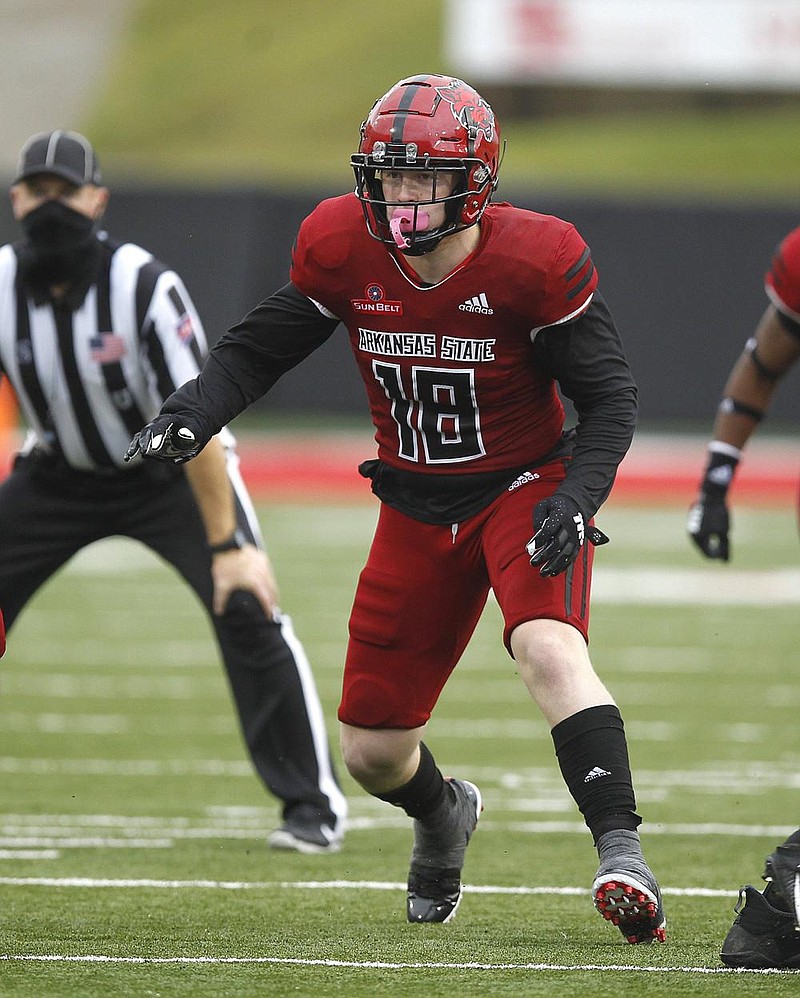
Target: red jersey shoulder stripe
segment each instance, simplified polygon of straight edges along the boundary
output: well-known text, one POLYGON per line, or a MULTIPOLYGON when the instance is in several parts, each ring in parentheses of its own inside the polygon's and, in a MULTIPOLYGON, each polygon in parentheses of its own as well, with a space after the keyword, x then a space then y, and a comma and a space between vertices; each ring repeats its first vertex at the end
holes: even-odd
POLYGON ((595 272, 590 250, 587 246, 575 264, 566 271, 565 278, 568 289, 566 297, 569 302, 582 291, 591 280, 595 272))

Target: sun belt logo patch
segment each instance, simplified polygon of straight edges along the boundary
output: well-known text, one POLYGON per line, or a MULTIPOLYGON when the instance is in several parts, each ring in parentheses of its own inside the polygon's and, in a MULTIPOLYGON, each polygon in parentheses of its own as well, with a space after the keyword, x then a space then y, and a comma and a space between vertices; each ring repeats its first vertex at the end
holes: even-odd
POLYGON ((359 299, 351 299, 351 303, 355 311, 360 314, 382 314, 403 315, 403 302, 387 299, 384 288, 379 284, 374 282, 367 285, 364 291, 364 297, 359 299))

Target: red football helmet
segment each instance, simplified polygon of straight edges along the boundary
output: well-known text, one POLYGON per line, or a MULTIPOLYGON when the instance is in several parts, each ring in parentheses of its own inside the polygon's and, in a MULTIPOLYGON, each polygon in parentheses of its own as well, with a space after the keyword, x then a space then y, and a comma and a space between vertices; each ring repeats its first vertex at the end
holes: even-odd
POLYGON ((415 203, 402 250, 411 255, 420 255, 433 249, 444 236, 477 223, 497 186, 500 161, 500 139, 498 125, 491 107, 475 90, 459 79, 440 75, 421 75, 402 80, 374 104, 366 120, 362 124, 359 151, 350 158, 356 179, 356 194, 361 202, 369 232, 375 238, 390 245, 401 245, 397 235, 390 231, 386 209, 401 204, 385 200, 380 171, 415 170, 433 173, 433 188, 430 200, 415 203), (417 228, 417 218, 425 216, 424 205, 445 204, 445 223, 435 229, 417 228), (460 173, 454 188, 441 198, 436 196, 436 171, 460 173))

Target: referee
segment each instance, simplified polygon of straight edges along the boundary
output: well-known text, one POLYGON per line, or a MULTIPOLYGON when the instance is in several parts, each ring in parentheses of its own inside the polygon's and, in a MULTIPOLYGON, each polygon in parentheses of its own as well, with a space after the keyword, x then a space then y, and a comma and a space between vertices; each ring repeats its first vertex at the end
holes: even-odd
POLYGON ((9 477, 0 486, 0 601, 7 629, 37 590, 82 547, 117 534, 140 541, 173 566, 199 596, 213 625, 250 755, 261 780, 282 803, 282 825, 267 837, 270 847, 308 853, 335 853, 340 847, 347 808, 334 771, 315 682, 302 647, 277 602, 277 588, 249 496, 240 477, 232 436, 224 429, 196 461, 182 466, 122 461, 130 436, 157 414, 164 399, 199 372, 206 349, 203 327, 180 277, 139 246, 115 240, 98 227, 109 198, 91 144, 78 132, 56 131, 33 136, 22 149, 17 174, 10 191, 13 214, 23 231, 21 241, 0 247, 0 371, 13 385, 29 431, 9 477))

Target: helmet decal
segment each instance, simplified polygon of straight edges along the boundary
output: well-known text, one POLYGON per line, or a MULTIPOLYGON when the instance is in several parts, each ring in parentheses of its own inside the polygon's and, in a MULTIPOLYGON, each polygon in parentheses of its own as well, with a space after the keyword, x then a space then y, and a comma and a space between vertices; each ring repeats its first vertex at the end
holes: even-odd
POLYGON ((437 93, 451 105, 452 112, 457 122, 476 136, 482 132, 485 140, 490 142, 494 139, 495 127, 495 121, 494 114, 490 106, 470 87, 460 80, 454 78, 447 86, 435 88, 437 93))

